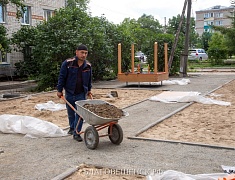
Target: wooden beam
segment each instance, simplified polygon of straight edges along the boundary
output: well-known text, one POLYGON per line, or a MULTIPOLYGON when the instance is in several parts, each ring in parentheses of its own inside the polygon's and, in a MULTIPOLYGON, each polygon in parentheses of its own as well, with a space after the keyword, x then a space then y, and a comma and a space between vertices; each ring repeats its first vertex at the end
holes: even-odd
POLYGON ((164 47, 165 57, 165 70, 164 70, 167 74, 168 72, 168 44, 166 43, 164 43, 164 47))
POLYGON ((156 74, 158 71, 158 64, 157 66, 158 62, 158 46, 157 48, 158 44, 156 41, 154 44, 154 73, 156 74))
POLYGON ((118 46, 118 74, 121 74, 122 73, 121 66, 121 43, 119 43, 118 46))
POLYGON ((134 57, 135 59, 134 54, 134 44, 132 44, 131 49, 131 61, 132 73, 134 73, 134 57))
POLYGON ((118 79, 119 81, 128 82, 157 82, 161 81, 166 80, 169 78, 168 73, 162 72, 160 72, 156 74, 154 73, 147 74, 149 73, 144 74, 140 73, 136 73, 132 74, 132 73, 127 74, 121 73, 123 74, 118 74, 118 79))

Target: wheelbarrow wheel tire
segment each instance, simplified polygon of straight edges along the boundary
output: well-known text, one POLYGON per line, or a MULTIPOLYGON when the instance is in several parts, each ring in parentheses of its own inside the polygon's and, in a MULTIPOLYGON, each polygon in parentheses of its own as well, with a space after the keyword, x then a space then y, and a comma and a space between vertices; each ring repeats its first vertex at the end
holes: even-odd
POLYGON ((112 143, 118 145, 122 142, 123 138, 123 131, 120 125, 118 124, 112 124, 114 125, 110 125, 108 129, 109 138, 112 143), (112 129, 112 135, 111 132, 111 127, 112 129))
POLYGON ((84 135, 85 145, 86 143, 87 148, 92 149, 96 149, 99 143, 99 136, 97 131, 95 127, 94 126, 90 126, 86 128, 84 135))

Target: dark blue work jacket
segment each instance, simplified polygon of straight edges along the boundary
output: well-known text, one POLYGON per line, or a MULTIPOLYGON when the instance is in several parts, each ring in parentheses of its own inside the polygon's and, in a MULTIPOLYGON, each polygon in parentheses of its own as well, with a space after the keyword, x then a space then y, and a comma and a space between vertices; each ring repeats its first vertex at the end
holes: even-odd
MULTIPOLYGON (((64 88, 65 89, 65 93, 70 95, 74 95, 76 87, 76 84, 78 76, 78 68, 77 64, 78 62, 78 58, 75 56, 74 58, 68 59, 63 62, 60 70, 60 74, 59 75, 57 88, 58 92, 62 92, 64 88)), ((90 63, 89 63, 86 61, 84 61, 82 68, 82 76, 83 88, 86 95, 88 91, 91 91, 91 87, 92 87, 91 83, 92 75, 92 69, 90 63)))

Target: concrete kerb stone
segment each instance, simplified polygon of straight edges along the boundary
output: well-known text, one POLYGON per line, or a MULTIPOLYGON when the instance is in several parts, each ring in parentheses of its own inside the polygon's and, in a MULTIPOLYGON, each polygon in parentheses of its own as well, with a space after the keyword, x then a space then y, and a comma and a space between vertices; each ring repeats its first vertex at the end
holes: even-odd
POLYGON ((128 137, 128 139, 137 140, 144 140, 149 141, 164 142, 169 143, 182 144, 194 146, 199 146, 213 148, 220 149, 235 150, 235 148, 226 146, 222 146, 212 145, 199 143, 187 142, 178 141, 168 140, 155 139, 140 137, 128 137))
POLYGON ((70 176, 74 173, 80 168, 78 167, 72 167, 74 168, 70 168, 66 170, 66 171, 55 177, 50 180, 64 180, 66 178, 70 176))
MULTIPOLYGON (((222 149, 235 150, 235 148, 231 147, 224 146, 220 146, 205 144, 200 143, 186 142, 181 141, 167 140, 155 139, 140 137, 136 137, 147 130, 152 127, 163 121, 168 118, 193 104, 195 102, 190 102, 190 103, 185 105, 169 114, 159 119, 151 124, 148 125, 143 128, 135 134, 132 136, 127 137, 128 139, 139 140, 155 141, 160 142, 176 143, 181 144, 192 145, 197 146, 201 146, 213 148, 218 148, 222 149)), ((205 95, 207 95, 219 89, 225 85, 230 83, 230 82, 234 80, 231 80, 222 85, 206 93, 205 95)))

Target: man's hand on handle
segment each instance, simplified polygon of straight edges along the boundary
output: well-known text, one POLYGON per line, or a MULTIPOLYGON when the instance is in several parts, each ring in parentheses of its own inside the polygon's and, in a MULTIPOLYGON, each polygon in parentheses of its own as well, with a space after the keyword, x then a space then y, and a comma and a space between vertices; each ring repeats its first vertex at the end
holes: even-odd
POLYGON ((63 93, 61 92, 57 92, 57 95, 60 99, 63 95, 63 93))
MULTIPOLYGON (((90 99, 94 99, 93 98, 92 94, 89 90, 88 94, 87 94, 90 99)), ((63 93, 61 92, 57 92, 57 95, 60 99, 63 95, 63 93)))
POLYGON ((90 92, 89 90, 87 95, 90 99, 94 99, 93 98, 91 91, 90 92))

